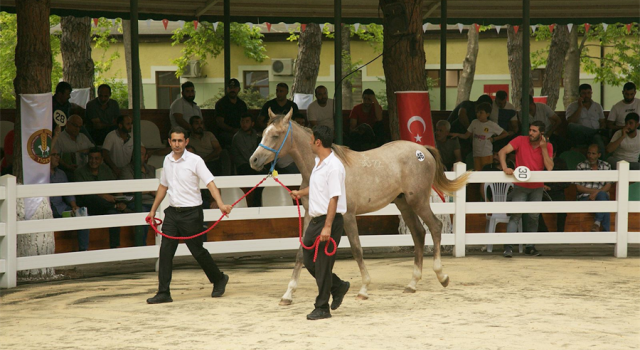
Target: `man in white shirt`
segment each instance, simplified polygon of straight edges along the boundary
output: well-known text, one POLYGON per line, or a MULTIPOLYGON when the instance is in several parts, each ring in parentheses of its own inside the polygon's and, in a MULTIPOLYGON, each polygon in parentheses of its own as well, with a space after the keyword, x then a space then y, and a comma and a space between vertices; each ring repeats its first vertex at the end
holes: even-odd
POLYGON ((88 160, 88 150, 95 146, 86 135, 80 132, 83 125, 83 121, 81 117, 77 115, 71 115, 68 120, 66 125, 64 131, 60 133, 56 141, 56 148, 61 153, 60 166, 65 172, 70 181, 74 181, 74 174, 75 170, 87 164, 88 160))
MULTIPOLYGON (((202 199, 199 187, 199 181, 205 183, 215 201, 222 212, 228 215, 231 211, 232 207, 223 203, 220 193, 214 182, 214 177, 207 168, 202 158, 185 150, 189 140, 187 131, 180 127, 175 127, 170 130, 169 142, 171 146, 172 152, 166 156, 163 165, 163 172, 153 205, 147 217, 153 220, 157 209, 168 192, 170 205, 165 211, 165 217, 162 229, 166 235, 177 237, 188 237, 200 233, 203 228, 203 220, 202 199)), ((221 297, 224 293, 229 277, 220 271, 207 249, 202 246, 206 235, 202 235, 185 241, 191 253, 204 271, 210 281, 214 286, 211 297, 221 297)), ((154 297, 147 299, 147 303, 154 304, 172 302, 169 286, 172 278, 172 263, 178 244, 178 240, 163 237, 161 244, 159 256, 159 269, 158 273, 159 285, 158 292, 154 297)))
POLYGON ((307 317, 308 320, 317 320, 332 317, 329 308, 329 296, 334 296, 330 307, 333 311, 339 307, 350 286, 349 282, 342 280, 332 271, 336 255, 328 256, 324 253, 326 244, 333 238, 337 247, 344 231, 344 220, 342 216, 347 210, 346 189, 345 185, 346 171, 341 161, 336 156, 332 150, 333 134, 332 130, 326 126, 315 126, 311 138, 312 151, 316 155, 314 168, 309 181, 309 187, 291 193, 292 199, 299 199, 303 196, 309 196, 309 214, 311 218, 303 239, 304 246, 312 246, 319 235, 320 238, 317 260, 313 262, 315 250, 303 250, 305 267, 316 280, 319 293, 316 299, 315 308, 307 317))
POLYGON ((119 128, 108 133, 104 140, 103 147, 103 155, 104 161, 119 179, 123 169, 131 162, 134 145, 132 133, 132 118, 129 116, 121 116, 116 119, 117 127, 119 128))
POLYGON ((612 107, 607 119, 607 128, 608 128, 615 132, 616 131, 624 128, 626 123, 625 118, 630 113, 635 113, 640 114, 640 99, 635 98, 636 94, 636 85, 632 82, 628 82, 623 87, 623 99, 617 103, 612 107))
POLYGON ((588 84, 583 84, 579 86, 579 96, 578 100, 570 104, 566 110, 566 116, 568 123, 568 134, 573 146, 589 144, 594 143, 598 144, 601 153, 604 152, 604 142, 599 131, 605 127, 605 118, 602 106, 596 102, 592 100, 592 87, 588 84))
POLYGON ((499 124, 499 110, 502 109, 511 110, 515 110, 515 106, 508 101, 508 96, 506 92, 502 90, 496 92, 495 99, 492 105, 492 111, 488 119, 498 124, 499 124))
POLYGON ((628 114, 625 119, 625 127, 617 131, 613 136, 606 148, 607 153, 614 153, 608 158, 607 162, 611 165, 613 169, 617 169, 617 161, 624 160, 630 163, 630 170, 640 170, 640 164, 639 160, 640 154, 640 137, 637 130, 640 125, 640 117, 638 113, 633 112, 628 114))
POLYGON ((190 126, 188 122, 191 117, 196 115, 202 117, 202 113, 200 107, 194 102, 195 98, 195 88, 192 82, 187 81, 181 85, 182 93, 182 97, 175 100, 170 107, 170 119, 171 127, 180 126, 185 130, 189 130, 190 126))
POLYGON ((320 85, 315 90, 316 101, 315 101, 308 106, 307 115, 311 128, 317 125, 324 125, 329 127, 333 132, 334 126, 334 107, 333 100, 328 98, 328 92, 325 86, 320 85))

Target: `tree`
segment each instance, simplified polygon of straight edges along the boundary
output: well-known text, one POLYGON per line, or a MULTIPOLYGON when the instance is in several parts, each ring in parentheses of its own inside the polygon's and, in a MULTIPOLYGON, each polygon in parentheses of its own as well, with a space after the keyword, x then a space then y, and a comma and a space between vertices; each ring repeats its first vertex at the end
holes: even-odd
MULTIPOLYGON (((522 64, 522 57, 523 35, 524 32, 529 33, 528 28, 522 28, 517 34, 513 26, 509 25, 507 29, 508 38, 507 39, 508 60, 508 64, 511 77, 511 100, 516 109, 520 109, 522 94, 522 73, 523 69, 522 64)), ((533 96, 533 82, 530 75, 530 87, 529 94, 533 96)))
POLYGON ((565 56, 564 65, 564 75, 563 79, 564 93, 563 100, 564 106, 567 106, 578 99, 578 92, 580 69, 580 47, 578 44, 578 30, 573 30, 569 36, 569 47, 565 56))
POLYGON ((75 88, 91 88, 90 96, 94 97, 94 62, 91 55, 91 19, 88 17, 80 17, 66 16, 61 19, 61 23, 62 33, 60 41, 60 46, 63 63, 63 80, 69 83, 75 88))
MULTIPOLYGON (((350 45, 351 41, 351 30, 342 30, 341 35, 342 63, 342 71, 343 75, 350 73, 353 68, 352 65, 350 45)), ((344 79, 342 82, 342 110, 351 110, 353 107, 353 83, 352 79, 344 79)), ((361 82, 361 74, 355 73, 354 75, 358 75, 361 82)))
POLYGON ((298 43, 298 52, 295 69, 294 80, 291 91, 291 97, 296 93, 307 94, 313 94, 317 80, 320 64, 320 56, 322 45, 322 31, 319 25, 314 23, 306 24, 306 29, 301 34, 298 43))
POLYGON ((469 26, 468 34, 467 53, 463 63, 463 68, 458 87, 458 91, 456 105, 457 105, 464 101, 469 100, 471 90, 474 80, 475 70, 479 47, 479 31, 475 29, 475 25, 469 26))
POLYGON ((128 108, 129 104, 129 92, 128 85, 121 80, 121 71, 119 70, 110 74, 113 62, 121 57, 118 50, 112 51, 108 57, 107 56, 112 44, 118 43, 116 38, 111 35, 112 27, 115 26, 115 30, 122 34, 123 30, 122 22, 119 18, 113 21, 103 18, 99 18, 97 27, 92 29, 91 33, 94 44, 94 50, 101 52, 101 56, 99 60, 94 61, 95 79, 94 86, 97 87, 102 84, 107 84, 111 87, 112 93, 111 98, 117 101, 121 108, 128 108))

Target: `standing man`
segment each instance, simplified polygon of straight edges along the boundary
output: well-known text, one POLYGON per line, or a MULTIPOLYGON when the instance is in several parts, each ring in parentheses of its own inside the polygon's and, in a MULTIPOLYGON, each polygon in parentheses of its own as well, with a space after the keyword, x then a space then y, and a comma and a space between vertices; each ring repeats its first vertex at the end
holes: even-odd
POLYGON ((179 126, 188 131, 190 128, 188 121, 189 118, 196 115, 202 117, 202 113, 200 107, 194 102, 195 98, 195 88, 192 82, 187 81, 181 85, 182 93, 182 97, 175 100, 170 107, 170 119, 171 127, 179 126))
MULTIPOLYGON (((204 223, 203 219, 202 198, 199 187, 199 182, 203 180, 221 211, 228 215, 231 211, 232 207, 223 203, 220 193, 214 182, 214 177, 207 168, 202 158, 185 150, 189 142, 188 134, 186 130, 180 127, 173 127, 170 131, 169 141, 172 151, 165 159, 163 165, 164 169, 153 205, 147 217, 153 220, 157 209, 168 192, 170 205, 165 211, 165 219, 162 227, 165 234, 174 237, 186 237, 194 235, 202 231, 204 223)), ((203 245, 205 234, 185 242, 191 253, 204 271, 210 282, 214 284, 211 297, 222 297, 230 277, 221 272, 208 251, 203 245)), ((159 269, 158 273, 159 285, 158 292, 154 297, 147 299, 147 303, 154 304, 172 302, 169 285, 172 277, 172 262, 179 242, 175 239, 162 238, 159 256, 159 269)))
MULTIPOLYGON (((605 201, 609 200, 609 191, 612 183, 604 182, 576 182, 577 196, 577 200, 582 201, 605 201)), ((611 168, 610 164, 599 159, 601 155, 597 144, 593 144, 588 147, 586 160, 578 164, 576 168, 578 170, 610 170, 611 168)), ((610 231, 610 213, 596 213, 594 222, 591 228, 591 232, 599 232, 601 228, 605 231, 610 231)))
MULTIPOLYGON (((519 136, 515 138, 499 152, 500 163, 505 174, 509 175, 513 175, 515 169, 508 167, 506 160, 506 155, 516 150, 516 167, 523 166, 527 167, 530 171, 552 170, 554 165, 553 158, 553 146, 547 142, 545 135, 545 124, 541 121, 535 121, 530 125, 529 132, 529 136, 519 136)), ((518 202, 538 202, 542 200, 544 183, 515 182, 511 196, 511 201, 518 202)), ((539 213, 528 213, 524 215, 523 228, 523 232, 538 232, 538 225, 539 213)), ((516 232, 523 214, 517 213, 512 213, 507 228, 507 232, 516 232)), ((525 254, 536 256, 540 255, 534 245, 528 244, 525 250, 525 254)), ((504 257, 508 258, 512 258, 512 245, 504 245, 504 257)))
POLYGON ((269 119, 269 108, 275 115, 281 114, 286 115, 292 108, 295 116, 299 111, 297 104, 287 98, 289 88, 287 84, 282 82, 276 85, 276 98, 268 101, 264 104, 259 114, 255 127, 260 134, 266 127, 269 119))
POLYGON ((333 116, 334 112, 334 107, 333 100, 328 98, 328 92, 325 86, 319 85, 315 90, 316 101, 310 104, 307 109, 308 120, 312 128, 317 125, 323 125, 328 126, 332 131, 334 128, 334 120, 333 116))
POLYGON ((67 120, 71 115, 71 104, 69 101, 71 96, 72 87, 69 83, 65 82, 59 82, 56 87, 55 93, 52 98, 52 108, 54 120, 53 123, 54 127, 59 122, 56 122, 56 116, 64 116, 67 120))
POLYGON ((636 85, 632 82, 628 82, 623 87, 623 99, 617 103, 612 107, 607 119, 607 127, 614 132, 621 129, 625 128, 625 118, 630 113, 640 114, 640 99, 635 98, 636 94, 636 85))
POLYGON ((333 133, 328 126, 315 126, 313 130, 310 143, 315 156, 315 164, 309 182, 309 187, 298 191, 291 191, 292 199, 297 199, 309 195, 309 214, 311 219, 304 236, 304 246, 312 246, 319 235, 320 237, 317 260, 313 262, 314 250, 303 250, 305 267, 316 280, 319 293, 316 299, 315 308, 307 317, 308 320, 317 320, 332 317, 329 308, 329 296, 334 296, 330 308, 335 311, 341 304, 350 287, 350 283, 342 280, 332 272, 336 255, 328 256, 323 252, 332 237, 338 246, 344 230, 343 228, 344 222, 342 214, 347 212, 347 204, 345 182, 346 173, 343 164, 332 151, 333 133))
POLYGON ((240 90, 240 84, 238 80, 234 78, 229 80, 226 91, 226 95, 216 102, 215 109, 216 124, 220 130, 219 138, 223 147, 228 148, 231 146, 232 138, 240 129, 240 121, 243 115, 247 113, 248 109, 246 103, 237 96, 240 90))
POLYGON ((120 108, 118 102, 110 98, 111 96, 111 88, 108 84, 103 84, 98 87, 98 97, 88 102, 86 106, 86 118, 88 122, 88 129, 91 136, 97 145, 102 145, 107 134, 117 126, 116 122, 118 117, 120 116, 120 108))

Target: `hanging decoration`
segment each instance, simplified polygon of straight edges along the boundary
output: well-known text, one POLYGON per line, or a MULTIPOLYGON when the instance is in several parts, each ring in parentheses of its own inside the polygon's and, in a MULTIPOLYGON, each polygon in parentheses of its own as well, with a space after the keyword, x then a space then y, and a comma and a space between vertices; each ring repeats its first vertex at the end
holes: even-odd
POLYGON ((306 26, 308 25, 305 24, 301 24, 301 32, 304 32, 306 30, 306 26))
POLYGON ((162 19, 162 22, 165 30, 167 30, 168 25, 169 21, 168 19, 162 19))
POLYGON ((585 34, 588 33, 591 25, 589 23, 585 23, 584 25, 585 29, 585 34))
POLYGON ((516 35, 518 33, 519 27, 520 26, 513 26, 515 33, 516 35))
POLYGON ((551 33, 553 33, 555 26, 555 24, 551 24, 550 26, 549 24, 549 29, 551 33))
POLYGON ((271 31, 271 23, 267 22, 265 22, 266 27, 269 32, 271 31))
POLYGON ((184 28, 185 22, 184 20, 178 20, 177 22, 180 28, 184 28))
POLYGON ((495 28, 498 34, 500 33, 501 27, 500 25, 495 25, 495 28))
POLYGON ((197 30, 198 28, 199 21, 195 20, 193 21, 194 29, 197 30))
POLYGON ((631 34, 629 33, 631 33, 632 25, 631 23, 630 23, 626 25, 627 33, 631 34))
POLYGON ((246 22, 245 24, 249 27, 250 30, 253 29, 254 24, 250 22, 246 22))
POLYGON ((360 23, 355 23, 354 26, 355 31, 357 32, 360 26, 360 23))
POLYGON ((538 26, 536 25, 531 25, 531 26, 532 33, 536 33, 534 32, 536 31, 538 26))
POLYGON ((475 23, 473 24, 477 33, 479 33, 480 25, 475 23))
POLYGON ((95 27, 98 27, 99 18, 93 18, 93 22, 95 27))
POLYGON ((215 22, 211 25, 213 25, 213 29, 215 33, 217 30, 217 28, 219 24, 219 22, 215 22))
POLYGON ((149 27, 151 26, 152 19, 148 19, 145 21, 148 28, 149 27))
POLYGON ((571 33, 573 25, 573 23, 571 23, 567 24, 567 25, 569 33, 571 33))
POLYGON ((461 33, 462 33, 464 25, 461 23, 457 23, 458 28, 460 32, 461 33))
POLYGON ((604 32, 606 32, 608 25, 607 23, 602 23, 603 28, 604 32))
POLYGON ((422 28, 424 33, 425 32, 426 32, 428 25, 428 23, 424 23, 426 24, 423 24, 422 28))

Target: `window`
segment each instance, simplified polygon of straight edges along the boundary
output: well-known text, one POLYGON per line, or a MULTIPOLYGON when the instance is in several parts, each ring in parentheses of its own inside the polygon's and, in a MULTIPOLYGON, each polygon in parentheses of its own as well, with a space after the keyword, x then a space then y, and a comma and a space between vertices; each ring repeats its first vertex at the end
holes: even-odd
POLYGON ((244 89, 251 89, 259 92, 263 98, 268 98, 269 92, 269 71, 244 71, 244 89))
POLYGON ((157 107, 157 109, 169 109, 172 102, 180 97, 180 82, 176 75, 176 71, 157 71, 156 74, 157 107))
MULTIPOLYGON (((457 87, 459 82, 462 70, 454 69, 456 70, 446 70, 446 87, 457 87)), ((426 72, 428 78, 432 79, 436 81, 435 87, 440 87, 440 69, 427 69, 426 72)))

